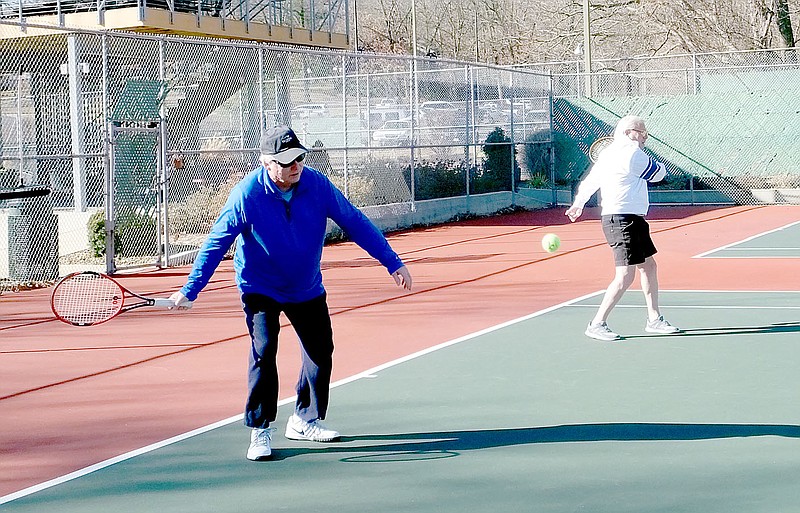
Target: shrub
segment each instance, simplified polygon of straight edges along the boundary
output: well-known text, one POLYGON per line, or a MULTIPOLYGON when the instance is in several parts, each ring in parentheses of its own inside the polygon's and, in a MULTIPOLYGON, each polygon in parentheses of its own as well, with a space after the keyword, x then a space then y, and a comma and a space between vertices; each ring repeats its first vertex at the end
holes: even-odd
POLYGON ((104 212, 98 211, 91 215, 87 223, 88 239, 89 247, 93 257, 99 257, 105 254, 105 217, 104 212))
POLYGON ((532 175, 528 183, 529 187, 533 188, 542 189, 547 189, 551 188, 550 181, 547 175, 543 173, 537 173, 532 175))
POLYGON ((521 176, 521 170, 516 161, 516 149, 511 141, 500 127, 496 127, 487 137, 482 148, 485 156, 482 170, 476 170, 471 179, 471 192, 476 193, 504 191, 509 191, 512 187, 512 175, 515 183, 519 183, 521 176))
MULTIPOLYGON (((360 207, 367 206, 375 204, 375 181, 371 178, 351 175, 348 178, 347 190, 348 198, 355 206, 360 207)), ((333 182, 343 193, 345 190, 343 177, 333 182)))
MULTIPOLYGON (((149 216, 135 213, 126 215, 117 219, 114 234, 114 256, 144 256, 156 254, 157 226, 156 220, 149 216)), ((100 257, 106 254, 106 238, 105 215, 103 211, 98 211, 91 215, 87 223, 89 248, 93 257, 100 257)))
MULTIPOLYGON (((460 196, 466 194, 466 170, 463 164, 450 161, 441 161, 432 163, 424 162, 414 168, 414 200, 421 200, 460 196)), ((402 170, 406 184, 411 190, 411 166, 407 166, 402 170)))
MULTIPOLYGON (((543 141, 543 132, 532 134, 528 136, 523 147, 523 157, 524 167, 529 177, 529 186, 535 188, 550 188, 551 148, 551 143, 548 141, 543 141)), ((556 183, 558 183, 558 177, 556 177, 556 183)))
MULTIPOLYGON (((91 215, 87 223, 89 248, 93 257, 100 257, 105 255, 106 249, 105 212, 99 211, 91 215)), ((114 242, 115 254, 119 254, 121 246, 119 232, 114 232, 114 242)))

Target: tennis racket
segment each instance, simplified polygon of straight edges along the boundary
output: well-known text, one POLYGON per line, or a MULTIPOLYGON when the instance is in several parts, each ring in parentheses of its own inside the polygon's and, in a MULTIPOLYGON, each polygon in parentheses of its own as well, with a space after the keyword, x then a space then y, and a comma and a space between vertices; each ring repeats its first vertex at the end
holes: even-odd
POLYGON ((58 282, 53 291, 51 298, 51 308, 56 317, 61 321, 76 326, 90 326, 106 322, 120 314, 141 307, 171 308, 175 306, 174 302, 166 298, 149 298, 135 293, 123 287, 116 281, 107 275, 91 271, 71 273, 58 282), (135 298, 142 300, 132 304, 127 303, 135 298))
POLYGON ((613 141, 613 137, 609 136, 605 136, 598 139, 594 141, 591 145, 589 149, 588 155, 592 163, 595 163, 601 151, 608 147, 613 141))

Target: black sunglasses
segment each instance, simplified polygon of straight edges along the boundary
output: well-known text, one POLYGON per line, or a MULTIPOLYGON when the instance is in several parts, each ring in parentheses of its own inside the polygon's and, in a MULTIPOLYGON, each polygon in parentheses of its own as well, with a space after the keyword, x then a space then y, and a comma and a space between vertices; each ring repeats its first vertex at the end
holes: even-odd
POLYGON ((298 163, 302 162, 304 159, 304 155, 300 155, 290 163, 286 164, 276 161, 275 162, 282 167, 286 168, 290 167, 295 164, 298 163))

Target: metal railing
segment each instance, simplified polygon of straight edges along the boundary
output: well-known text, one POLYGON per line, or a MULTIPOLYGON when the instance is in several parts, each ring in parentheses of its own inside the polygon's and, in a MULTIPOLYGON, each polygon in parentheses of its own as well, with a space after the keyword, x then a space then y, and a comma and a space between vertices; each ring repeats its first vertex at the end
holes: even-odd
POLYGON ((149 7, 163 10, 173 13, 185 13, 194 14, 199 18, 205 16, 260 23, 271 26, 306 29, 330 34, 334 33, 349 34, 348 9, 347 0, 335 0, 322 2, 318 0, 101 0, 97 1, 81 0, 1 0, 0 5, 0 19, 16 20, 21 24, 38 22, 37 17, 43 16, 54 17, 59 27, 68 27, 65 15, 76 13, 95 12, 98 20, 104 20, 107 12, 117 9, 135 7, 142 13, 149 7))

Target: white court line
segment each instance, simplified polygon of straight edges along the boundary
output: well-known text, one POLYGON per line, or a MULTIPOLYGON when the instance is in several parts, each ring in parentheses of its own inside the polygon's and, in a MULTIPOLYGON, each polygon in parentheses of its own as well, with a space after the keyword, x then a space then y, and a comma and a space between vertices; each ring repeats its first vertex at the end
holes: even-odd
POLYGON ((784 246, 780 247, 759 247, 755 248, 749 247, 733 247, 727 249, 730 251, 779 251, 788 249, 789 250, 793 250, 800 249, 800 247, 794 246, 784 246))
MULTIPOLYGON (((97 463, 67 474, 4 496, 0 497, 0 505, 81 477, 113 465, 187 439, 242 420, 244 414, 240 414, 188 432, 97 463)), ((330 387, 334 388, 364 378, 374 378, 375 373, 453 345, 481 336, 529 319, 542 315, 583 300, 590 298, 603 292, 599 291, 576 298, 522 317, 515 319, 445 342, 377 366, 354 375, 331 383, 330 387)), ((296 396, 280 400, 278 406, 294 403, 296 396)))
MULTIPOLYGON (((751 309, 756 310, 760 309, 777 310, 800 310, 800 305, 796 306, 765 306, 755 305, 749 306, 735 305, 670 305, 665 309, 669 310, 686 309, 741 309, 746 310, 751 309)), ((629 308, 646 309, 646 305, 627 305, 617 304, 614 308, 629 308)), ((599 305, 586 304, 584 305, 570 305, 571 307, 578 308, 591 308, 596 309, 599 305)))
POLYGON ((0 497, 0 504, 3 504, 83 476, 112 465, 155 450, 186 439, 212 430, 226 425, 239 420, 243 419, 243 413, 188 432, 144 447, 100 462, 78 470, 57 478, 26 488, 13 493, 0 497))
POLYGON ((755 235, 739 241, 707 251, 703 253, 694 256, 691 258, 702 258, 710 254, 730 248, 732 246, 738 245, 752 240, 763 236, 768 234, 777 232, 793 226, 799 224, 800 224, 800 220, 781 227, 755 235))
MULTIPOLYGON (((753 305, 731 305, 727 304, 717 305, 670 305, 666 306, 668 310, 677 309, 762 309, 789 310, 795 310, 800 309, 800 305, 796 306, 775 306, 753 305)), ((800 294, 798 291, 794 290, 774 291, 776 290, 762 291, 720 290, 662 290, 659 291, 663 295, 666 293, 686 293, 705 294, 709 293, 716 294, 758 294, 762 293, 769 294, 775 293, 780 294, 800 294)), ((576 308, 599 308, 598 304, 573 304, 574 301, 561 305, 576 308)), ((618 304, 613 308, 646 308, 646 305, 632 305, 618 304)), ((628 292, 640 292, 640 289, 628 289, 628 292)), ((600 291, 594 295, 600 294, 600 291)))

